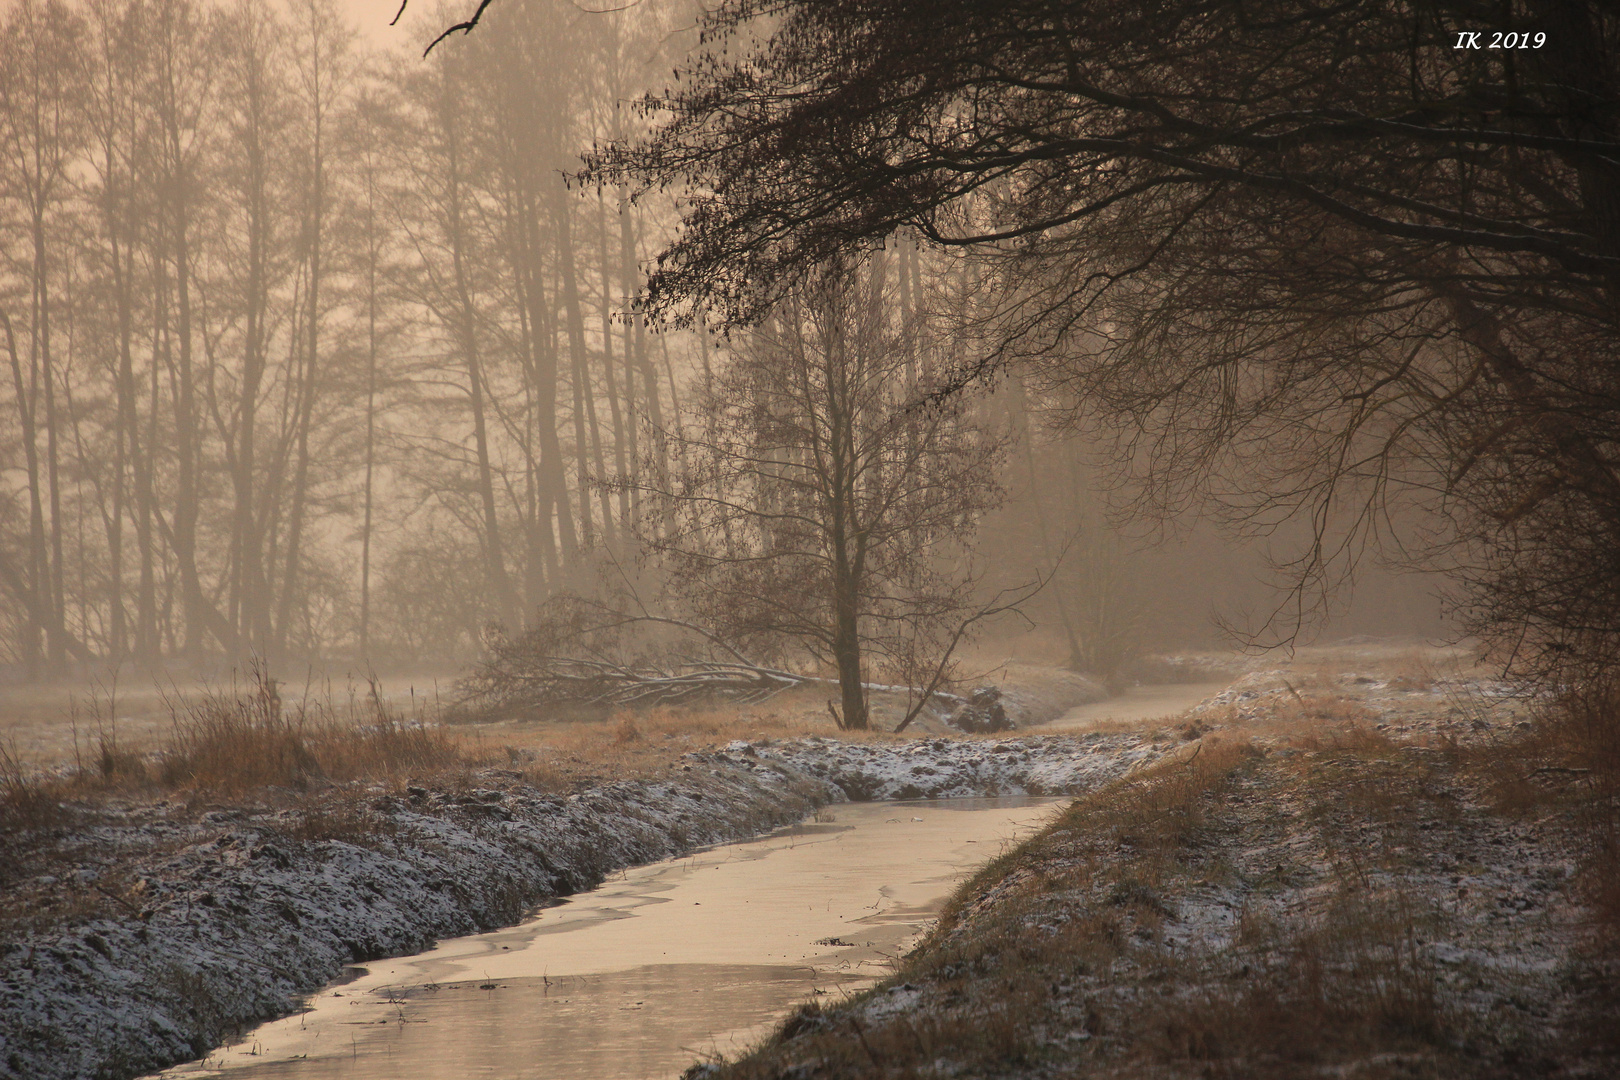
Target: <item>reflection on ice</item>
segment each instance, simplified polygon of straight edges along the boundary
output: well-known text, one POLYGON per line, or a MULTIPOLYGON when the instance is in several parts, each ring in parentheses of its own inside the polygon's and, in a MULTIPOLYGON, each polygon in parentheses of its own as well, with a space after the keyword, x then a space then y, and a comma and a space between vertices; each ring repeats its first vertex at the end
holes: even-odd
POLYGON ((840 994, 868 985, 919 932, 962 875, 1050 814, 1054 800, 1019 798, 841 805, 831 809, 836 822, 806 823, 760 839, 633 870, 509 929, 446 941, 426 954, 373 964, 312 998, 305 1013, 266 1025, 203 1062, 171 1070, 166 1077, 422 1080, 483 1075, 558 1080, 629 1080, 673 1076, 703 1054, 734 1051, 760 1037, 795 1003, 817 993, 840 994))

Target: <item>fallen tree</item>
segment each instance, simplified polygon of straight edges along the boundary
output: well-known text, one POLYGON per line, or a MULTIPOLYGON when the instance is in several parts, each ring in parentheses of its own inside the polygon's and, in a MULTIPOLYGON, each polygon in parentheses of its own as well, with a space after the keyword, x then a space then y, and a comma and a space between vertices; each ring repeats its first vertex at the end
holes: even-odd
MULTIPOLYGON (((473 689, 468 700, 483 700, 511 707, 526 705, 597 705, 623 707, 686 703, 707 698, 724 698, 746 704, 761 702, 786 690, 809 685, 838 686, 837 680, 801 674, 753 664, 695 661, 666 667, 628 666, 597 660, 549 656, 529 658, 522 671, 479 672, 467 685, 473 689)), ((922 696, 921 688, 875 683, 862 683, 867 692, 922 696)), ((965 704, 965 698, 935 689, 930 699, 953 708, 965 704)))
MULTIPOLYGON (((462 715, 482 716, 532 712, 550 714, 725 700, 745 704, 759 703, 785 691, 808 686, 840 687, 838 680, 756 662, 716 634, 692 622, 648 613, 628 613, 603 603, 574 596, 558 596, 546 605, 528 629, 517 635, 492 633, 486 658, 459 685, 462 715)), ((866 692, 899 695, 909 703, 901 729, 929 706, 953 713, 968 704, 967 699, 939 688, 943 678, 936 676, 926 687, 870 682, 861 684, 866 692)))

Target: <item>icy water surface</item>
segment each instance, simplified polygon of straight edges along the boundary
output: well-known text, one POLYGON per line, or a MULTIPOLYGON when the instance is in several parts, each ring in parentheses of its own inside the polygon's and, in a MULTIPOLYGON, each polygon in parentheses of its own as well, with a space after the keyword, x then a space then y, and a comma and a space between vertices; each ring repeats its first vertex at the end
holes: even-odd
POLYGON ((643 1080, 673 1077, 704 1054, 733 1053, 763 1036, 795 1004, 819 993, 837 996, 870 984, 913 939, 964 875, 1043 823, 1060 799, 1004 798, 837 805, 829 810, 837 820, 805 823, 762 838, 628 871, 511 929, 445 941, 427 953, 350 969, 350 979, 311 998, 307 1012, 262 1026, 234 1047, 162 1074, 166 1078, 225 1076, 233 1080, 434 1080, 475 1076, 536 1080, 643 1080))

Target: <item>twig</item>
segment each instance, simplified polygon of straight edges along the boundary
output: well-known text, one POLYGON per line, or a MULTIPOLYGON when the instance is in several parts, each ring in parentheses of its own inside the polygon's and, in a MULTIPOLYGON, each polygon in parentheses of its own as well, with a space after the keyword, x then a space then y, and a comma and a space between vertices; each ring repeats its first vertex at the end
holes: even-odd
MULTIPOLYGON (((465 34, 471 32, 479 23, 482 16, 493 0, 480 0, 477 8, 470 19, 453 25, 446 29, 431 42, 424 51, 424 57, 431 53, 434 48, 452 34, 459 31, 465 34)), ((403 14, 404 6, 403 2, 400 10, 403 14)))
POLYGON ((98 884, 93 884, 92 887, 98 892, 109 899, 119 904, 132 914, 139 916, 141 910, 126 899, 110 891, 98 884))

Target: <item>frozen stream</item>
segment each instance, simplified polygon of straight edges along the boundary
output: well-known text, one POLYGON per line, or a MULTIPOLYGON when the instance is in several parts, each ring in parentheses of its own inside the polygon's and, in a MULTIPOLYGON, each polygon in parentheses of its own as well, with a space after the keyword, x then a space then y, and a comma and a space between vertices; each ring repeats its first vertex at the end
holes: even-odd
POLYGON ((1002 798, 847 804, 830 807, 831 821, 809 822, 761 838, 631 870, 507 930, 444 941, 431 952, 350 969, 350 979, 314 995, 307 1011, 263 1026, 203 1061, 171 1069, 163 1077, 420 1080, 482 1076, 542 1080, 637 1080, 673 1077, 705 1053, 735 1051, 759 1038, 795 1004, 817 993, 837 995, 867 986, 916 935, 966 873, 1042 823, 1061 799, 1002 798))

